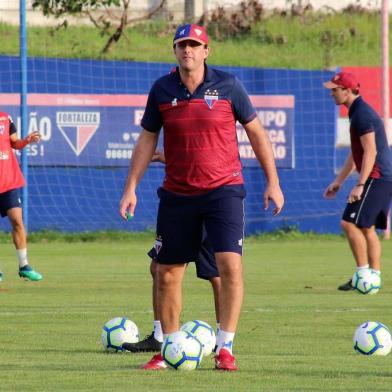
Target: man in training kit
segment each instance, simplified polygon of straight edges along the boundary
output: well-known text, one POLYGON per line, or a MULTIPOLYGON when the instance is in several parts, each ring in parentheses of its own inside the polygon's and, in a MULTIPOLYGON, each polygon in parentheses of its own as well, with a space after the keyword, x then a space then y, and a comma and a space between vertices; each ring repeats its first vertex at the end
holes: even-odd
MULTIPOLYGON (((25 139, 18 139, 16 127, 7 113, 0 112, 0 210, 1 217, 7 216, 11 225, 12 231, 12 236, 16 251, 19 263, 19 276, 25 279, 33 281, 38 281, 42 279, 42 275, 36 271, 29 265, 27 255, 27 239, 22 217, 22 212, 19 188, 23 187, 25 182, 13 149, 21 150, 29 144, 40 140, 40 134, 37 132, 30 133, 25 139)), ((0 271, 0 282, 3 278, 3 275, 0 271)))
MULTIPOLYGON (((165 177, 162 187, 157 191, 160 198, 156 229, 157 261, 157 297, 164 338, 169 334, 179 330, 182 297, 181 292, 183 278, 187 262, 196 260, 200 245, 203 225, 212 246, 221 279, 219 311, 220 323, 215 360, 215 369, 231 371, 238 370, 232 353, 233 341, 239 319, 243 297, 242 249, 243 245, 245 191, 236 135, 236 120, 244 126, 256 156, 264 171, 266 178, 266 188, 264 192, 264 209, 268 208, 270 199, 275 203, 274 214, 278 214, 283 207, 284 199, 280 187, 271 145, 243 85, 233 75, 208 67, 205 62, 209 54, 208 37, 203 27, 191 24, 178 27, 173 42, 173 50, 178 63, 177 71, 157 79, 150 91, 145 112, 141 122, 142 130, 133 154, 126 184, 120 204, 120 214, 125 220, 128 208, 130 215, 134 213, 137 201, 136 188, 144 173, 155 150, 161 126, 164 132, 165 177)), ((161 354, 156 354, 151 361, 162 360, 161 354)))
MULTIPOLYGON (((351 150, 342 169, 336 178, 325 190, 324 197, 329 199, 334 197, 348 176, 356 169, 359 174, 357 182, 349 194, 341 222, 341 226, 347 236, 358 270, 370 268, 380 275, 381 261, 381 245, 375 228, 386 229, 388 212, 392 195, 392 157, 383 123, 379 116, 362 98, 359 94, 359 84, 354 75, 346 72, 339 72, 331 80, 323 84, 329 89, 336 104, 346 106, 349 110, 351 150)), ((353 289, 351 280, 337 287, 341 290, 346 291, 353 289)))

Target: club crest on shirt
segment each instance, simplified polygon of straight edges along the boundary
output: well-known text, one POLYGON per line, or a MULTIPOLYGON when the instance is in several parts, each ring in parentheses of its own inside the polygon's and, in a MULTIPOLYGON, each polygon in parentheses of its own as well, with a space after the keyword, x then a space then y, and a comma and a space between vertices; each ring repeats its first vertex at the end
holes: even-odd
POLYGON ((5 130, 5 126, 4 125, 0 125, 0 135, 3 135, 5 130))
POLYGON ((219 94, 217 90, 213 90, 207 89, 204 94, 204 99, 210 109, 212 109, 214 104, 219 98, 219 94))

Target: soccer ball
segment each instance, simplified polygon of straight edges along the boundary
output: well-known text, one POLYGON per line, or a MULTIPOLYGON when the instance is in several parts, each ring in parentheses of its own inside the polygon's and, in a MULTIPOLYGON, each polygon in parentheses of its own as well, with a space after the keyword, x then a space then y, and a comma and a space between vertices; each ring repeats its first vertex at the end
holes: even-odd
POLYGON ((367 321, 358 327, 355 332, 353 339, 354 345, 354 349, 358 352, 365 355, 380 355, 384 356, 388 354, 391 350, 392 346, 392 339, 391 334, 388 328, 383 324, 379 322, 367 321))
POLYGON ((101 335, 102 344, 105 350, 113 352, 119 351, 123 351, 122 344, 126 342, 131 343, 135 343, 139 341, 139 333, 138 328, 134 322, 126 318, 122 317, 116 317, 116 318, 109 320, 103 327, 101 335))
POLYGON ((362 269, 355 272, 352 279, 352 286, 359 292, 363 294, 376 294, 381 287, 381 279, 379 274, 370 269, 362 269))
POLYGON ((216 336, 214 330, 210 325, 203 321, 197 320, 186 322, 181 328, 182 331, 186 331, 191 333, 199 340, 202 345, 203 349, 203 356, 207 356, 211 354, 215 347, 216 343, 216 336))
POLYGON ((203 349, 201 344, 197 338, 192 334, 186 331, 178 331, 168 335, 163 344, 161 352, 164 360, 169 366, 171 368, 178 370, 194 370, 200 365, 203 355, 203 349))

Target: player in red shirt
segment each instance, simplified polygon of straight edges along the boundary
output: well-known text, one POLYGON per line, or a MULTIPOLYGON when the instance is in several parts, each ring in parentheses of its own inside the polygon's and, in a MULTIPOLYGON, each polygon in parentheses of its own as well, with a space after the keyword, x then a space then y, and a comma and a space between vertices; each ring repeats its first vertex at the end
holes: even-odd
MULTIPOLYGON (((219 312, 221 328, 218 333, 215 363, 216 369, 231 371, 238 370, 231 350, 241 310, 243 295, 242 249, 243 243, 245 191, 236 135, 236 120, 243 125, 266 177, 266 187, 264 193, 264 209, 268 208, 270 200, 275 203, 274 214, 278 214, 283 207, 284 199, 280 187, 271 145, 242 83, 232 75, 209 67, 205 62, 209 54, 208 37, 203 27, 191 24, 178 27, 173 43, 173 50, 178 63, 176 71, 157 80, 150 91, 146 109, 141 123, 143 128, 134 151, 126 184, 120 204, 120 215, 127 219, 127 210, 133 216, 137 202, 136 189, 156 148, 160 130, 163 126, 164 150, 166 162, 164 183, 158 191, 160 199, 157 222, 155 247, 157 251, 158 275, 158 304, 164 336, 179 330, 180 313, 182 306, 182 282, 187 263, 196 260, 200 245, 203 225, 214 251, 221 281, 219 312)), ((143 368, 157 369, 163 358, 158 354, 143 368)))
MULTIPOLYGON (((1 217, 7 216, 10 222, 12 230, 12 236, 16 251, 19 263, 19 276, 25 279, 33 281, 38 281, 42 279, 42 275, 36 271, 29 265, 27 255, 27 243, 26 234, 23 222, 20 195, 20 188, 24 186, 25 182, 13 149, 20 150, 24 148, 31 143, 37 142, 41 139, 39 132, 34 132, 30 134, 24 139, 18 139, 17 132, 15 126, 10 117, 7 113, 0 112, 0 211, 1 217)), ((3 278, 3 274, 0 271, 0 282, 3 278)))

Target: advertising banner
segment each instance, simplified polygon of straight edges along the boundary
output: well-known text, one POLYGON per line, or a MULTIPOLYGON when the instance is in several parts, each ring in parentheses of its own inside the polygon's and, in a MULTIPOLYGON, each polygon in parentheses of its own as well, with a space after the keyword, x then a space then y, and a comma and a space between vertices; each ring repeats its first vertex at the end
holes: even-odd
MULTIPOLYGON (((41 143, 27 146, 29 164, 35 166, 72 166, 115 167, 128 166, 136 142, 140 132, 140 123, 147 100, 147 95, 143 94, 122 95, 28 94, 28 133, 38 130, 41 134, 41 143)), ((294 130, 294 96, 273 95, 269 96, 253 95, 251 99, 261 121, 268 133, 279 168, 295 168, 294 130)), ((239 123, 237 129, 240 156, 244 166, 259 166, 245 131, 239 123)), ((16 126, 20 131, 19 104, 19 94, 1 94, 0 101, 2 108, 11 115, 16 126)))

